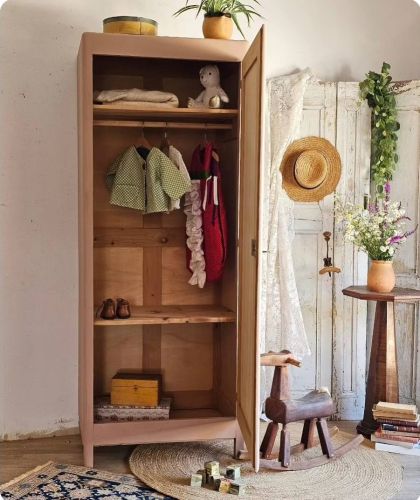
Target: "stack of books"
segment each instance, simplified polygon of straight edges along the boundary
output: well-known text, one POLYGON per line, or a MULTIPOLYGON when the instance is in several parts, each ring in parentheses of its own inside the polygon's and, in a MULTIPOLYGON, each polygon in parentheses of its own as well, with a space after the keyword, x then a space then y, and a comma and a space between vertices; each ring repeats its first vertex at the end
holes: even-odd
POLYGON ((375 449, 388 452, 412 455, 420 455, 420 422, 417 407, 413 405, 395 403, 379 402, 372 410, 374 418, 380 425, 379 429, 371 436, 371 440, 375 442, 375 449))

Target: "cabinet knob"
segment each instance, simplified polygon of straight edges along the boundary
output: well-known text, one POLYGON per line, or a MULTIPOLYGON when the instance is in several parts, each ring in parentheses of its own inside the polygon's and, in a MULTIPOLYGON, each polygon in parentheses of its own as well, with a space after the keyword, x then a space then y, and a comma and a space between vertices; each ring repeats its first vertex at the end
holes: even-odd
POLYGON ((162 237, 160 241, 162 242, 160 243, 166 244, 168 242, 168 238, 166 237, 162 237))

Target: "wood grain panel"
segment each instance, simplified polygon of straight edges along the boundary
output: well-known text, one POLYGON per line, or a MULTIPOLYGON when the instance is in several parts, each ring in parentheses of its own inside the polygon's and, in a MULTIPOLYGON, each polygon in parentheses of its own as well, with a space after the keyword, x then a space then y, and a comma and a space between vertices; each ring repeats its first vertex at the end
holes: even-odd
POLYGON ((207 283, 203 289, 187 284, 192 274, 187 270, 186 263, 186 252, 185 248, 162 248, 162 304, 167 305, 182 305, 195 304, 199 305, 206 304, 218 304, 218 295, 219 283, 207 283))
POLYGON ((147 37, 128 37, 122 34, 114 34, 92 33, 87 32, 82 35, 82 46, 88 46, 92 54, 138 57, 162 58, 163 53, 167 59, 183 60, 188 59, 192 65, 195 61, 223 61, 241 62, 248 49, 249 44, 245 41, 220 40, 199 38, 147 37))
POLYGON ((165 391, 165 396, 172 398, 171 410, 184 410, 213 409, 217 407, 216 396, 214 390, 197 390, 193 391, 165 391))
POLYGON ((220 143, 218 147, 221 157, 222 183, 224 199, 228 224, 228 239, 227 260, 224 271, 223 280, 221 284, 221 296, 222 304, 233 310, 237 311, 237 250, 238 228, 237 220, 238 208, 238 197, 239 161, 238 163, 239 151, 239 140, 235 137, 233 138, 228 138, 220 143))
POLYGON ((197 419, 194 415, 194 409, 184 414, 183 418, 174 418, 164 421, 129 422, 107 423, 94 424, 94 442, 96 446, 102 446, 113 445, 114 443, 125 444, 183 442, 212 440, 216 437, 219 439, 232 439, 236 437, 237 429, 237 423, 235 419, 231 417, 202 417, 203 411, 199 409, 197 419))
POLYGON ((222 306, 205 305, 197 306, 198 305, 164 306, 157 305, 155 306, 131 306, 131 317, 127 319, 110 320, 106 320, 99 318, 95 319, 95 326, 108 326, 112 325, 116 327, 123 325, 174 324, 195 323, 234 323, 236 319, 235 313, 222 306))
POLYGON ((94 350, 95 366, 95 395, 109 394, 110 389, 111 380, 118 370, 129 369, 142 370, 143 349, 142 326, 136 327, 120 327, 117 331, 112 327, 102 327, 99 332, 96 327, 94 350))
POLYGON ((148 229, 142 228, 112 227, 114 228, 95 228, 94 243, 95 247, 142 247, 182 247, 185 241, 185 230, 180 228, 152 228, 148 229))
POLYGON ((241 126, 240 191, 239 224, 239 293, 238 336, 239 341, 238 352, 238 420, 255 469, 259 469, 258 439, 259 388, 260 380, 258 324, 259 280, 260 263, 258 247, 253 253, 253 242, 257 248, 261 233, 259 222, 260 204, 262 146, 262 117, 264 88, 262 59, 264 34, 264 28, 262 28, 244 59, 242 67, 241 126))
POLYGON ((143 285, 144 305, 148 306, 161 305, 162 287, 162 272, 161 268, 162 262, 162 250, 159 248, 148 248, 143 250, 143 259, 144 281, 143 285))
POLYGON ((126 299, 133 305, 142 305, 143 301, 143 265, 142 261, 143 251, 141 248, 96 248, 94 251, 94 288, 95 304, 99 305, 105 299, 109 297, 113 298, 122 297, 126 299))
POLYGON ((78 108, 78 159, 79 163, 78 188, 79 271, 79 399, 78 397, 80 428, 84 447, 83 451, 84 461, 87 466, 93 466, 93 411, 94 377, 93 369, 94 361, 94 333, 92 312, 94 307, 93 258, 92 240, 93 236, 93 161, 92 142, 93 144, 91 106, 93 95, 92 80, 92 58, 86 46, 81 44, 78 55, 77 66, 78 108))
MULTIPOLYGON (((162 290, 162 252, 160 248, 144 248, 143 253, 144 279, 143 286, 144 304, 147 306, 157 306, 161 304, 162 290)), ((160 325, 148 325, 143 327, 143 365, 144 369, 150 372, 161 372, 161 363, 162 333, 160 325)), ((161 220, 160 214, 154 214, 150 217, 145 217, 144 223, 147 227, 159 225, 161 220)))
POLYGON ((207 391, 213 389, 213 329, 212 325, 162 325, 162 367, 164 391, 207 391))
MULTIPOLYGON (((184 246, 186 238, 186 216, 183 211, 184 203, 182 199, 180 204, 182 208, 171 212, 162 217, 162 228, 181 228, 183 232, 184 242, 178 246, 184 246)), ((184 158, 184 161, 188 161, 189 159, 184 158)))

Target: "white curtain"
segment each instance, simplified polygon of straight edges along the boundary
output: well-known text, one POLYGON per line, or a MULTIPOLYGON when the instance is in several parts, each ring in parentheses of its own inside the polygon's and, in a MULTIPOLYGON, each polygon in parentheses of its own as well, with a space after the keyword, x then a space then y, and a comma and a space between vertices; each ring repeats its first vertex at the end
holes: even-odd
MULTIPOLYGON (((279 167, 286 148, 298 135, 302 118, 303 98, 308 81, 312 78, 311 71, 307 69, 299 73, 273 78, 268 81, 268 108, 265 113, 267 118, 265 186, 267 195, 265 199, 263 230, 265 235, 266 251, 263 263, 263 276, 261 306, 262 315, 260 319, 261 329, 261 352, 289 350, 299 357, 311 354, 304 326, 295 279, 291 245, 294 233, 293 224, 293 204, 282 187, 282 180, 279 167)), ((270 390, 272 375, 272 370, 263 369, 261 376, 261 403, 265 400, 270 390)))

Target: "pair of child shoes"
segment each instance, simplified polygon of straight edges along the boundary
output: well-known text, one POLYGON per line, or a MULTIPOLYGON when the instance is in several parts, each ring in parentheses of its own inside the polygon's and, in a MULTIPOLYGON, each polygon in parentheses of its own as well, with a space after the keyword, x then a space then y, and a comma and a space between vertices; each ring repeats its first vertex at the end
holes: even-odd
POLYGON ((108 320, 112 320, 116 318, 123 319, 128 319, 131 315, 129 302, 126 300, 121 298, 117 298, 115 303, 113 299, 109 298, 104 300, 102 304, 98 310, 96 316, 108 320))

